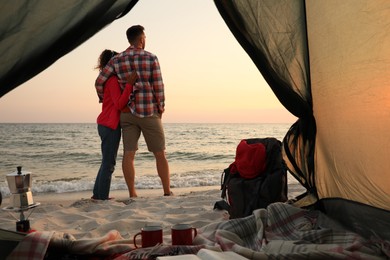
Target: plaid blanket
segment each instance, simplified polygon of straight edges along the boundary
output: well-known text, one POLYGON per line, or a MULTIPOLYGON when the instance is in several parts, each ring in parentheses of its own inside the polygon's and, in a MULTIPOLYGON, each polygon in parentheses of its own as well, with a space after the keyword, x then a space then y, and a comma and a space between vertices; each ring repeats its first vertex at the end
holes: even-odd
POLYGON ((255 210, 252 215, 244 218, 227 220, 210 224, 200 228, 192 246, 178 246, 160 245, 150 248, 135 249, 131 241, 123 239, 117 231, 111 231, 101 238, 76 240, 72 235, 55 232, 34 232, 29 234, 18 245, 7 259, 47 259, 47 250, 51 251, 77 254, 82 257, 73 259, 86 259, 81 256, 100 256, 100 259, 113 259, 117 260, 132 259, 155 259, 159 256, 164 256, 188 254, 195 254, 203 248, 219 251, 232 251, 250 259, 364 259, 390 259, 390 242, 375 238, 367 239, 347 230, 318 211, 306 210, 282 203, 272 203, 265 209, 255 210))
POLYGON ((7 260, 17 260, 38 259, 44 259, 50 240, 54 233, 55 232, 33 232, 26 235, 24 239, 18 244, 7 258, 7 260))
POLYGON ((272 203, 265 209, 259 209, 254 211, 252 215, 245 218, 228 220, 218 223, 214 223, 204 227, 198 231, 198 236, 194 242, 198 244, 213 245, 218 245, 225 251, 233 251, 249 259, 390 259, 390 241, 385 241, 375 238, 368 240, 355 233, 348 231, 319 211, 306 210, 282 203, 272 203))

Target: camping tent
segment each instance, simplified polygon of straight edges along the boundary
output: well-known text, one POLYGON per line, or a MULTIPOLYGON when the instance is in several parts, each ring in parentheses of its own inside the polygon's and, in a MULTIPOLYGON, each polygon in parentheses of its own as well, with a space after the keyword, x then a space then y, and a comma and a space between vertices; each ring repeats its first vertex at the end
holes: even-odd
POLYGON ((284 157, 292 174, 307 188, 308 196, 303 205, 318 201, 317 205, 330 216, 336 219, 353 230, 367 237, 377 236, 390 239, 390 191, 388 187, 390 183, 390 174, 386 172, 390 165, 389 154, 390 105, 390 1, 349 0, 343 1, 330 0, 294 1, 230 1, 216 0, 216 4, 223 18, 237 39, 259 69, 282 104, 299 119, 290 129, 284 139, 284 157))
POLYGON ((57 60, 87 40, 105 26, 114 20, 123 16, 131 10, 138 0, 116 0, 94 1, 67 0, 63 1, 37 0, 19 0, 15 1, 0 1, 0 61, 0 97, 28 80, 47 68, 57 60))
MULTIPOLYGON (((389 240, 390 234, 390 175, 385 171, 389 168, 390 138, 388 131, 390 124, 389 105, 390 67, 390 1, 378 0, 296 0, 292 1, 272 0, 214 0, 219 12, 234 35, 256 65, 280 101, 298 120, 291 127, 284 139, 284 156, 290 171, 308 191, 308 196, 301 200, 301 205, 306 206, 314 205, 353 230, 367 237, 374 236, 389 240)), ((2 15, 0 19, 1 36, 0 47, 0 97, 48 67, 56 60, 76 47, 115 19, 125 14, 136 4, 138 0, 98 1, 70 0, 54 2, 50 0, 1 1, 0 8, 2 15)))

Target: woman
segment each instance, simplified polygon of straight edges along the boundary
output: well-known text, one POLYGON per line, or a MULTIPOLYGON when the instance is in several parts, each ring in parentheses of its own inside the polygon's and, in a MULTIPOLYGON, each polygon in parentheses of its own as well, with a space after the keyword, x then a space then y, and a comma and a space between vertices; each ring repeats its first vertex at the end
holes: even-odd
MULTIPOLYGON (((110 199, 109 194, 112 174, 115 168, 117 155, 121 137, 121 128, 119 123, 121 110, 126 107, 132 90, 132 86, 135 82, 137 78, 137 75, 134 71, 130 76, 122 94, 121 89, 116 76, 111 76, 104 85, 104 96, 102 106, 102 110, 97 119, 97 126, 99 135, 101 139, 101 143, 102 161, 95 182, 92 199, 101 200, 105 200, 110 199)), ((112 57, 119 53, 109 50, 104 50, 99 57, 97 69, 102 70, 112 57)))

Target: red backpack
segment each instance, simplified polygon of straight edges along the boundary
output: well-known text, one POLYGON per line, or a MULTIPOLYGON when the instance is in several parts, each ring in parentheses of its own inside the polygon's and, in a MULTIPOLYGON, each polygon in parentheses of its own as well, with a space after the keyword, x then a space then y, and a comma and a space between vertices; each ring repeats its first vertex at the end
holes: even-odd
POLYGON ((222 174, 221 179, 222 201, 216 202, 214 208, 223 209, 228 211, 231 219, 245 217, 251 215, 253 210, 266 207, 273 202, 283 202, 287 201, 287 168, 282 156, 282 143, 275 138, 256 138, 252 139, 245 139, 240 142, 237 148, 235 160, 222 174))

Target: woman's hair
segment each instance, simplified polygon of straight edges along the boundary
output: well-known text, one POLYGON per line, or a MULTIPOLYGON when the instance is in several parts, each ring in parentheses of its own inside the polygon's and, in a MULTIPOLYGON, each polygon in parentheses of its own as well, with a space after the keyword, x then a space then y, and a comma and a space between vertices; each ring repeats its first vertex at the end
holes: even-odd
POLYGON ((112 57, 118 54, 117 52, 111 50, 105 49, 100 55, 98 61, 98 65, 97 63, 96 69, 102 70, 112 57))

